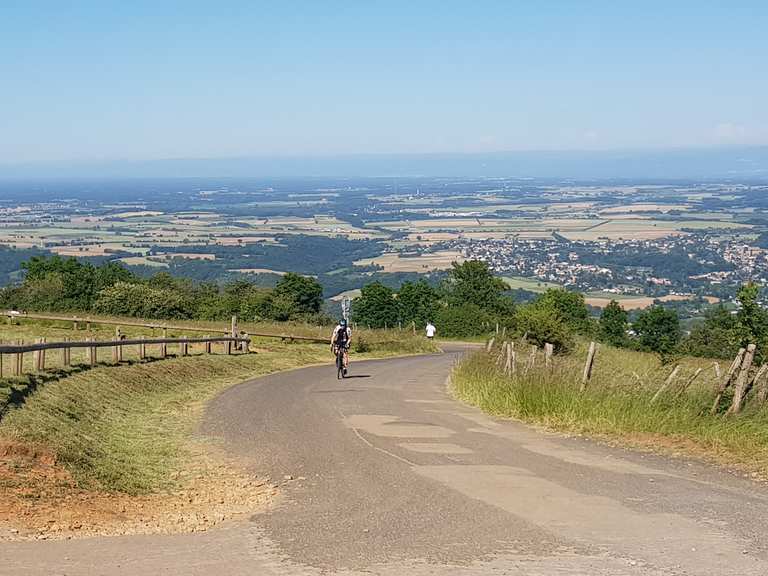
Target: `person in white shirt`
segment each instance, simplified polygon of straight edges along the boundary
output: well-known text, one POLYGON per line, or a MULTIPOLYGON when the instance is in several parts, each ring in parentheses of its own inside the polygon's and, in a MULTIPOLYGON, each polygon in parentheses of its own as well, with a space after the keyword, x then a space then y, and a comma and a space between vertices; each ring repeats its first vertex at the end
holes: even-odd
POLYGON ((426 335, 429 340, 433 339, 436 333, 436 327, 430 322, 432 321, 428 321, 426 325, 426 335))

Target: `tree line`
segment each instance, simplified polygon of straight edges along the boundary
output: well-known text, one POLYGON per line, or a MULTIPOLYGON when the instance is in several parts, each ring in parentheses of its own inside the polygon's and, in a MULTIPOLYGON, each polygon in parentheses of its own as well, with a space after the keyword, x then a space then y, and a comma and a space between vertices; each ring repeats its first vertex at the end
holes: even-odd
POLYGON ((25 274, 22 283, 0 289, 0 306, 17 310, 67 312, 90 312, 109 315, 164 319, 223 320, 235 315, 252 320, 264 319, 282 321, 299 319, 322 322, 322 287, 314 278, 288 273, 279 280, 274 288, 264 288, 244 280, 238 280, 221 285, 210 282, 195 282, 190 279, 175 277, 166 272, 159 272, 147 278, 137 276, 120 264, 113 262, 96 265, 73 258, 49 257, 32 257, 22 264, 25 274))
POLYGON ((732 358, 738 349, 754 342, 760 350, 768 350, 768 312, 758 303, 759 287, 753 284, 743 285, 738 292, 739 309, 732 313, 721 305, 710 308, 702 321, 694 325, 689 334, 684 334, 677 311, 656 304, 631 317, 618 301, 612 300, 602 311, 599 317, 592 316, 582 294, 561 289, 549 289, 525 304, 515 302, 507 285, 500 279, 494 276, 485 263, 478 261, 468 261, 461 264, 454 263, 445 280, 436 287, 424 281, 405 282, 398 291, 376 282, 362 288, 360 297, 355 299, 352 306, 353 320, 361 325, 376 328, 415 325, 422 327, 429 321, 434 322, 441 335, 451 337, 469 337, 486 335, 498 327, 511 336, 523 337, 536 344, 552 343, 557 353, 570 351, 579 337, 594 339, 613 346, 657 353, 665 357, 681 354, 717 358, 732 358))

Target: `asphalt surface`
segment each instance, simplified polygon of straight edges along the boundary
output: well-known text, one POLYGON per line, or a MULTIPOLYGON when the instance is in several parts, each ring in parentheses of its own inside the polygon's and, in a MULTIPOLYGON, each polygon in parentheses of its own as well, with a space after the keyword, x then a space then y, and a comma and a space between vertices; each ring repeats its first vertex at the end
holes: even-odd
POLYGON ((274 509, 220 529, 198 534, 114 537, 52 542, 0 543, 0 574, 312 575, 316 574, 501 575, 768 575, 768 489, 706 465, 601 446, 587 440, 547 434, 517 423, 492 419, 449 398, 445 382, 458 351, 439 355, 353 363, 350 378, 338 382, 332 366, 313 367, 258 379, 230 388, 208 407, 200 433, 220 439, 230 452, 261 477, 267 472, 283 493, 274 509))

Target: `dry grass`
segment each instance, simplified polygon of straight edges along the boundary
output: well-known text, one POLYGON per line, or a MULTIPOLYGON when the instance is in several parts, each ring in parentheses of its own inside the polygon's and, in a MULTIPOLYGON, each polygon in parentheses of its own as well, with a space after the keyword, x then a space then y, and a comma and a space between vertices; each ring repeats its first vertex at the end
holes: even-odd
POLYGON ((739 416, 709 415, 716 381, 713 363, 704 359, 684 358, 679 361, 681 369, 673 383, 653 403, 652 399, 674 367, 663 364, 653 355, 602 346, 599 350, 592 379, 584 393, 579 391, 585 350, 582 344, 574 355, 555 359, 551 369, 543 368, 541 355, 537 359, 537 366, 526 374, 520 365, 516 376, 506 377, 495 362, 495 354, 478 353, 461 363, 453 372, 453 390, 457 397, 490 413, 539 424, 557 430, 615 440, 632 445, 677 452, 735 466, 768 478, 768 407, 758 407, 753 398, 739 416), (704 369, 700 377, 684 393, 679 390, 699 366, 704 369))

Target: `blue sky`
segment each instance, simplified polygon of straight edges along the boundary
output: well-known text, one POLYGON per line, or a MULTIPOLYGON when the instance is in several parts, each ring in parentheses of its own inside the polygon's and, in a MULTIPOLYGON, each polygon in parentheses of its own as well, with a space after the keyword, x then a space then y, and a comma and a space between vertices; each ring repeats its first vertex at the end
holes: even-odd
POLYGON ((0 3, 0 163, 84 160, 381 153, 483 152, 501 150, 570 150, 768 144, 768 2, 646 1, 376 1, 248 2, 41 1, 7 0, 0 3))

